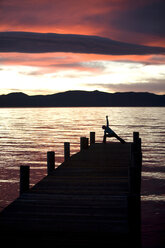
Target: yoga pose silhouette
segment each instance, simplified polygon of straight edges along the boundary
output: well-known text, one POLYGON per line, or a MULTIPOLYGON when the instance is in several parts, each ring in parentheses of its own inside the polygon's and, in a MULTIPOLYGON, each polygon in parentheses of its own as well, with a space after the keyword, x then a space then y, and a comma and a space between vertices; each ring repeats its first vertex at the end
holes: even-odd
POLYGON ((109 126, 109 123, 108 116, 106 116, 106 125, 107 123, 106 127, 104 124, 102 127, 103 130, 104 128, 104 132, 103 143, 106 143, 106 137, 114 137, 118 139, 122 144, 126 143, 123 139, 118 136, 109 126))

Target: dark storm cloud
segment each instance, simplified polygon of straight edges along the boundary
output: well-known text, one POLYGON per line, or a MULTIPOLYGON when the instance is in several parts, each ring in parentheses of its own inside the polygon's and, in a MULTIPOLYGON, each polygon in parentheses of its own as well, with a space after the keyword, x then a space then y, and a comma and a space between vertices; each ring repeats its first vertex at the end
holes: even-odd
POLYGON ((111 22, 115 27, 128 31, 149 34, 161 37, 165 37, 165 1, 163 0, 159 0, 155 1, 151 1, 146 4, 146 5, 142 6, 138 6, 135 8, 128 8, 125 10, 118 10, 118 14, 117 12, 111 20, 111 22))
POLYGON ((96 54, 119 55, 130 55, 130 54, 134 55, 157 54, 165 54, 165 48, 144 46, 121 42, 97 36, 78 35, 64 34, 41 33, 21 32, 0 32, 0 52, 10 52, 31 53, 35 53, 58 52, 64 52, 81 53, 96 54))

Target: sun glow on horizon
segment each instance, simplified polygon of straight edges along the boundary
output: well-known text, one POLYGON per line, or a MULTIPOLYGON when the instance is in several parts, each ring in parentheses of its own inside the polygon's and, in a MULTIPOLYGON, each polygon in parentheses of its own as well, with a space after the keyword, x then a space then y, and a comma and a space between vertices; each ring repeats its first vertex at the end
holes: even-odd
MULTIPOLYGON (((117 60, 116 57, 100 55, 62 53, 56 54, 57 53, 49 54, 16 54, 10 55, 4 59, 3 54, 1 58, 0 75, 2 84, 1 87, 0 94, 4 94, 17 91, 21 91, 30 95, 41 94, 50 94, 70 90, 97 90, 110 92, 123 91, 144 91, 141 89, 159 94, 165 94, 164 78, 165 64, 149 64, 145 63, 146 56, 140 61, 131 61, 131 56, 129 60, 123 56, 121 60, 117 60), (160 85, 160 90, 155 88, 160 85)), ((152 59, 151 56, 147 59, 152 59)))

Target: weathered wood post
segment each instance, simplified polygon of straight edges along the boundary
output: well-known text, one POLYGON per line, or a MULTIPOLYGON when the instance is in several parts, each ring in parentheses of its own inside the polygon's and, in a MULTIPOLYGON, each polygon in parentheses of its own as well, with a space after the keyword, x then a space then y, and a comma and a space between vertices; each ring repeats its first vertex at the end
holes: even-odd
POLYGON ((49 175, 54 171, 55 167, 55 152, 54 151, 51 151, 47 152, 47 174, 49 175))
POLYGON ((136 143, 138 141, 139 137, 139 132, 133 132, 133 142, 136 143))
POLYGON ((81 151, 88 148, 88 141, 89 139, 85 137, 80 137, 80 149, 81 151))
POLYGON ((90 145, 95 144, 95 132, 90 132, 90 145))
POLYGON ((28 166, 20 166, 20 195, 28 191, 29 189, 29 181, 30 167, 28 166))
POLYGON ((70 157, 70 143, 68 142, 64 142, 64 161, 68 160, 70 157))

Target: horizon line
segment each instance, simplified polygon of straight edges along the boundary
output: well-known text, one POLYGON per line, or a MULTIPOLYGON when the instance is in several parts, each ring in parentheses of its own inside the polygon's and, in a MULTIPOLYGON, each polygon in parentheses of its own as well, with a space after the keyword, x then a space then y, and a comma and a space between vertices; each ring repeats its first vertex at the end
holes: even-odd
POLYGON ((90 92, 88 93, 97 92, 109 94, 124 94, 133 93, 137 94, 141 93, 146 94, 151 94, 159 96, 165 96, 165 94, 157 94, 152 92, 146 91, 121 91, 111 92, 96 90, 67 90, 65 91, 61 91, 53 93, 43 94, 37 94, 31 95, 27 93, 25 93, 22 91, 18 91, 10 92, 6 94, 0 94, 0 96, 7 96, 13 94, 23 94, 29 96, 45 96, 54 95, 62 93, 73 92, 90 92))

